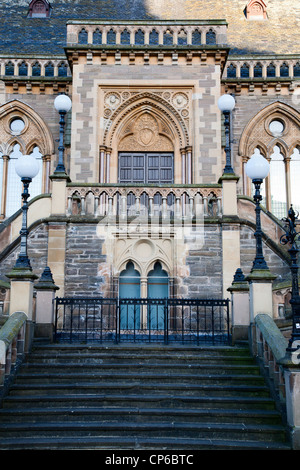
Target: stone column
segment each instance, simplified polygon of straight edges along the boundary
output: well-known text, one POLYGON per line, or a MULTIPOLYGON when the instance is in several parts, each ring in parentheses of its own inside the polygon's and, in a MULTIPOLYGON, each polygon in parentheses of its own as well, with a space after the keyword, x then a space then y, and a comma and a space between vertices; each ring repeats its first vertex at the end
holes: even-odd
POLYGON ((30 321, 34 321, 33 314, 33 282, 38 278, 32 271, 28 269, 18 268, 13 268, 11 272, 5 275, 10 279, 10 300, 9 315, 17 311, 23 311, 27 316, 30 321))
POLYGON ((224 298, 227 290, 231 285, 231 282, 236 270, 236 266, 240 266, 240 230, 237 206, 237 183, 239 179, 235 174, 225 174, 225 172, 218 182, 222 182, 222 244, 223 284, 223 294, 224 298))
POLYGON ((50 177, 52 184, 52 200, 51 215, 66 215, 67 205, 67 182, 71 180, 67 175, 62 173, 61 175, 53 173, 50 177))
MULTIPOLYGON (((299 358, 296 363, 293 363, 293 356, 289 367, 285 367, 284 372, 286 401, 287 423, 290 430, 290 437, 292 445, 293 450, 300 450, 300 373, 299 358)), ((299 354, 299 349, 295 355, 295 359, 299 354)))
POLYGON ((60 295, 63 296, 64 294, 65 272, 65 266, 66 244, 66 223, 53 222, 49 222, 48 237, 48 265, 52 272, 57 284, 61 290, 60 295))
POLYGON ((239 267, 235 273, 232 284, 227 290, 231 293, 232 307, 232 339, 233 345, 236 340, 241 340, 248 339, 248 330, 250 323, 249 296, 249 286, 241 269, 239 267))
POLYGON ((246 278, 249 283, 250 305, 250 323, 253 323, 256 315, 261 314, 266 314, 273 318, 273 303, 272 282, 278 277, 274 275, 267 269, 262 270, 256 269, 252 269, 251 273, 246 278))
POLYGON ((234 174, 226 174, 224 173, 222 177, 218 180, 222 185, 222 210, 223 216, 237 216, 237 190, 236 188, 239 177, 234 174))
POLYGON ((50 268, 46 267, 39 280, 34 286, 37 293, 36 298, 36 318, 35 335, 39 337, 48 337, 51 341, 53 337, 54 317, 54 309, 53 300, 55 296, 55 292, 60 288, 55 285, 50 268))
POLYGON ((29 349, 30 349, 34 333, 34 324, 35 318, 33 318, 33 284, 37 277, 30 269, 20 268, 16 268, 14 267, 11 272, 5 275, 10 279, 10 296, 9 315, 11 315, 15 312, 23 312, 27 315, 26 330, 26 341, 29 349))
POLYGON ((5 218, 6 213, 6 209, 7 189, 7 180, 8 168, 9 156, 5 155, 2 156, 3 160, 3 168, 2 183, 2 187, 1 192, 2 190, 1 205, 1 212, 0 216, 1 218, 5 218))

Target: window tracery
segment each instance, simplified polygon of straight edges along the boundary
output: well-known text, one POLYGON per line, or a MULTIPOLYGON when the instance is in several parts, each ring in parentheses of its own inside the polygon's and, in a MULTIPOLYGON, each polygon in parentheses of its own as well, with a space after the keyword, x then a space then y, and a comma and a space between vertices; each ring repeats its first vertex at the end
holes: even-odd
MULTIPOLYGON (((287 211, 291 204, 298 212, 300 208, 299 177, 300 167, 300 156, 299 151, 300 147, 298 126, 299 114, 296 110, 282 103, 273 103, 260 112, 249 122, 245 128, 240 141, 239 153, 243 156, 243 162, 246 163, 253 153, 259 152, 270 162, 270 171, 262 186, 263 196, 263 205, 279 219, 287 216, 287 211)), ((244 179, 244 192, 249 195, 253 195, 253 186, 249 180, 245 175, 245 169, 243 169, 244 179)))

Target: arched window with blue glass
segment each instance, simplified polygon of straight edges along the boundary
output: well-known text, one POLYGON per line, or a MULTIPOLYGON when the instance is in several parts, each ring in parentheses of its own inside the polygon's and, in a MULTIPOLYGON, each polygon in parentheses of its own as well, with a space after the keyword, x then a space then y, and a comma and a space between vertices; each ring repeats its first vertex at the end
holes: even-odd
MULTIPOLYGON (((141 290, 140 273, 136 270, 132 261, 129 261, 126 266, 126 269, 121 272, 119 278, 119 299, 139 299, 141 296, 141 290)), ((131 305, 130 302, 125 304, 121 304, 120 309, 120 330, 128 330, 139 329, 141 326, 141 309, 139 304, 133 302, 131 305)))
MULTIPOLYGON (((20 179, 15 170, 16 164, 18 159, 23 153, 20 144, 15 143, 9 157, 7 180, 6 212, 6 216, 9 216, 15 213, 21 206, 21 202, 22 184, 20 179)), ((37 195, 41 194, 42 190, 42 155, 39 150, 39 148, 35 145, 31 153, 36 159, 39 165, 39 172, 37 176, 32 180, 30 187, 30 196, 29 201, 37 195)))
MULTIPOLYGON (((153 268, 148 275, 148 299, 167 299, 169 296, 169 277, 167 272, 163 268, 160 262, 156 262, 153 268)), ((149 302, 148 309, 147 320, 149 329, 164 329, 165 321, 165 309, 164 305, 149 302)))

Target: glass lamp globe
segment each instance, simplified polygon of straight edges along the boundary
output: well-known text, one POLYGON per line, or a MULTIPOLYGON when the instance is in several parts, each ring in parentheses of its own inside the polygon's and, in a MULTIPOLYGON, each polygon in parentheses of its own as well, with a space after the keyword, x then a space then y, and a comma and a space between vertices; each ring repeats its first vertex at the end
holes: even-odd
POLYGON ((258 179, 256 180, 261 180, 265 178, 268 174, 269 172, 270 166, 268 162, 260 153, 258 149, 257 150, 256 148, 254 153, 251 157, 246 164, 245 170, 248 177, 253 180, 258 179))
POLYGON ((23 155, 18 158, 18 159, 15 166, 15 170, 19 177, 22 178, 28 178, 32 179, 38 174, 39 170, 39 166, 37 161, 35 157, 31 155, 23 155))
POLYGON ((223 94, 218 100, 218 105, 219 109, 223 112, 225 111, 229 111, 229 112, 233 110, 235 106, 235 99, 229 94, 223 94))
POLYGON ((67 112, 71 109, 72 105, 71 99, 66 95, 59 95, 55 98, 54 103, 55 109, 59 112, 67 112))

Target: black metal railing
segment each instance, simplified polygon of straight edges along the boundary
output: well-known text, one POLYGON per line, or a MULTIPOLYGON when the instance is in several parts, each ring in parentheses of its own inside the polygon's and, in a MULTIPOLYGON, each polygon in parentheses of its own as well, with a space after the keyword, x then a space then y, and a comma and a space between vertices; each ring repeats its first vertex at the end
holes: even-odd
POLYGON ((58 342, 99 342, 112 341, 117 343, 122 342, 162 342, 166 343, 175 342, 202 344, 206 343, 219 344, 230 344, 231 338, 230 332, 229 299, 162 299, 142 298, 135 299, 101 298, 55 298, 55 317, 54 340, 58 342))

